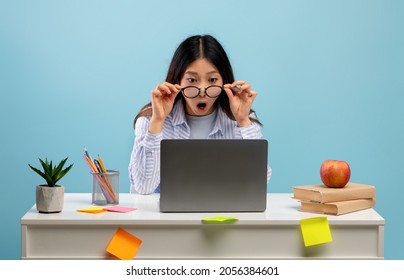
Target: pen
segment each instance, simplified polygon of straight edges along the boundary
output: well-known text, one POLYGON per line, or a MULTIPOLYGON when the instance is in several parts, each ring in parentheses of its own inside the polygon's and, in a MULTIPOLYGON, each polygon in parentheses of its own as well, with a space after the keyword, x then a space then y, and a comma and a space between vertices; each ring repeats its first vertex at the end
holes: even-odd
POLYGON ((93 160, 89 153, 88 152, 88 151, 86 147, 84 147, 84 150, 86 155, 89 159, 92 163, 93 161, 93 160))
POLYGON ((98 160, 96 158, 94 161, 94 165, 95 165, 98 171, 98 173, 104 173, 98 160))
POLYGON ((86 147, 84 147, 84 149, 86 156, 90 158, 89 154, 86 147))
POLYGON ((90 168, 91 171, 96 172, 97 172, 97 170, 93 163, 92 163, 88 157, 84 154, 83 153, 83 158, 85 159, 87 163, 90 168))
MULTIPOLYGON (((100 155, 98 155, 98 161, 100 165, 101 169, 104 173, 107 173, 107 170, 100 155)), ((105 178, 107 182, 107 183, 110 187, 112 192, 114 193, 113 185, 112 184, 110 180, 109 181, 109 177, 108 174, 105 174, 105 178)))
POLYGON ((101 166, 103 172, 106 173, 107 172, 104 164, 101 157, 100 156, 99 154, 98 156, 98 160, 101 166))

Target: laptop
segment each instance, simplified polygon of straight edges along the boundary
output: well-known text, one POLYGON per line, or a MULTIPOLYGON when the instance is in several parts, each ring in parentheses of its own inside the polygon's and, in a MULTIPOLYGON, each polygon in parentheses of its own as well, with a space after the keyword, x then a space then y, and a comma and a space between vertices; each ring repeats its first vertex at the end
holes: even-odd
POLYGON ((208 139, 194 139, 180 140, 166 139, 161 141, 160 200, 160 212, 261 212, 266 210, 268 141, 264 139, 241 140, 237 139, 216 140, 208 139))

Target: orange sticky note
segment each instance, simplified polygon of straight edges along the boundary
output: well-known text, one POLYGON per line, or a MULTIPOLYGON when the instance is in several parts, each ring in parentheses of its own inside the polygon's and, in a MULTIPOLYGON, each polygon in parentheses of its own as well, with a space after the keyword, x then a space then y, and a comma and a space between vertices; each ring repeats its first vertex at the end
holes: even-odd
POLYGON ((132 260, 137 252, 142 242, 142 240, 131 234, 119 227, 117 231, 114 235, 106 249, 106 251, 113 255, 122 260, 132 260))

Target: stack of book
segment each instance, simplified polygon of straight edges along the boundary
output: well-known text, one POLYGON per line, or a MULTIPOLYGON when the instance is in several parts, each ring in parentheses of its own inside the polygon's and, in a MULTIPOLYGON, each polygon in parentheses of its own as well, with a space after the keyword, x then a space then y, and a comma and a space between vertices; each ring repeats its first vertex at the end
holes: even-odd
POLYGON ((365 209, 371 208, 375 205, 376 187, 370 185, 354 183, 349 182, 344 188, 330 188, 323 185, 313 185, 297 186, 293 187, 293 198, 300 200, 301 206, 300 211, 317 213, 335 215, 340 215, 365 209))

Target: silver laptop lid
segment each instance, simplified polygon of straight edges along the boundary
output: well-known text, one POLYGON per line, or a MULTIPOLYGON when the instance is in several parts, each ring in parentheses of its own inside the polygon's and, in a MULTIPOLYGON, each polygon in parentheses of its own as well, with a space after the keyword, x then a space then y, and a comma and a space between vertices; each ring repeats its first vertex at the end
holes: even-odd
POLYGON ((160 205, 161 212, 258 212, 265 211, 266 207, 268 142, 264 139, 244 140, 209 140, 205 139, 171 140, 166 139, 161 142, 160 205))

